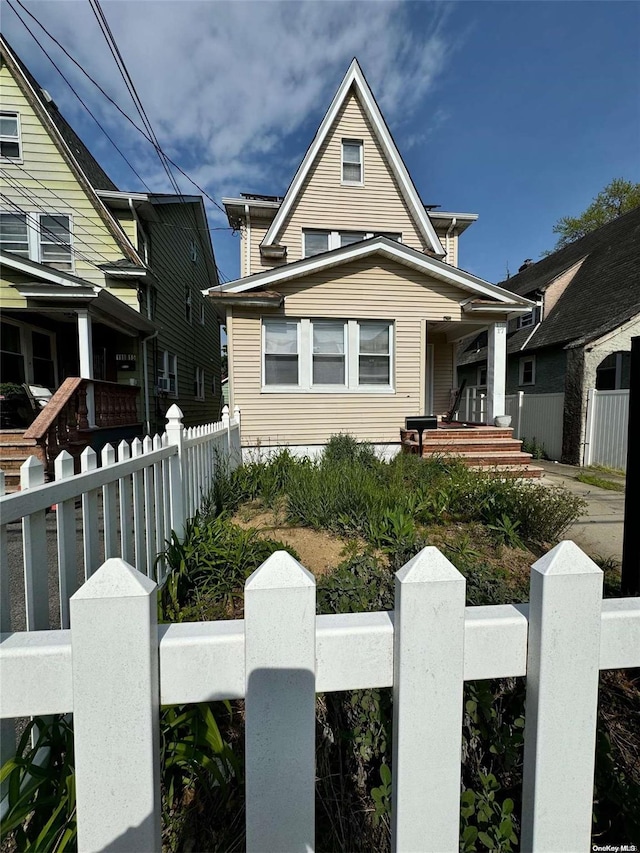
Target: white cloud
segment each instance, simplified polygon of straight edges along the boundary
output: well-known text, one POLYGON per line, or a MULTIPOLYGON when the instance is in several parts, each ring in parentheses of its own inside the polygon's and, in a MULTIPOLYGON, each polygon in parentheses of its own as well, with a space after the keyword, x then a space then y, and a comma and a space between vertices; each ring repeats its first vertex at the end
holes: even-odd
MULTIPOLYGON (((392 129, 404 128, 437 85, 454 45, 446 31, 448 7, 432 3, 408 4, 401 2, 203 2, 151 1, 147 2, 103 2, 103 7, 141 98, 164 149, 216 198, 243 190, 282 193, 292 177, 291 161, 299 161, 353 56, 357 56, 392 129)), ((88 4, 58 0, 54 3, 30 3, 28 7, 139 123, 88 4)), ((39 36, 102 120, 117 137, 142 175, 160 189, 169 189, 166 178, 148 153, 149 147, 43 36, 39 36)), ((5 6, 4 28, 20 55, 38 76, 43 72, 55 98, 73 123, 79 107, 5 6)), ((113 152, 114 175, 127 176, 123 184, 134 180, 113 152)), ((427 126, 405 134, 409 140, 430 132, 427 126)))

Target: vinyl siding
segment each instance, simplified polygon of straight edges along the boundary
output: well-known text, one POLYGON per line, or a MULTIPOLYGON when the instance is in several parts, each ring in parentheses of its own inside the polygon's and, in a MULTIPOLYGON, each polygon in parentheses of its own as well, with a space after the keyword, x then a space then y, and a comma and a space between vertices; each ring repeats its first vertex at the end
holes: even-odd
MULTIPOLYGON (((324 142, 277 240, 288 247, 288 262, 302 258, 302 228, 401 232, 404 243, 423 252, 425 246, 367 117, 353 91, 345 102, 324 142), (364 181, 362 186, 341 185, 341 162, 342 154, 341 143, 343 138, 363 139, 363 159, 364 181)), ((273 266, 269 263, 260 263, 253 272, 273 266)))
POLYGON ((154 318, 159 328, 158 335, 150 345, 148 359, 151 419, 157 429, 164 430, 166 410, 176 402, 183 412, 185 425, 190 426, 219 420, 221 405, 220 366, 220 337, 219 324, 212 303, 201 295, 200 291, 212 285, 205 260, 205 237, 200 244, 195 237, 197 248, 197 261, 191 261, 191 245, 194 240, 194 215, 187 204, 168 204, 154 206, 161 221, 146 223, 150 242, 150 266, 158 282, 158 290, 154 318), (161 356, 164 349, 178 356, 178 398, 156 394, 156 388, 161 356), (194 395, 194 375, 196 366, 205 369, 205 401, 197 400, 194 395), (185 297, 187 288, 191 292, 192 308, 192 323, 186 319, 185 297), (205 325, 200 324, 200 308, 203 303, 205 311, 205 325), (215 376, 215 394, 211 389, 215 376))
POLYGON ((458 235, 455 233, 447 237, 446 230, 437 230, 436 232, 439 239, 446 254, 444 261, 445 262, 457 268, 458 266, 458 235))
MULTIPOLYGON (((229 321, 231 348, 233 403, 242 409, 243 444, 306 444, 323 443, 335 432, 350 432, 361 440, 377 442, 397 442, 405 416, 421 412, 425 380, 422 326, 425 320, 440 321, 444 315, 460 320, 460 301, 466 295, 450 285, 429 279, 392 261, 381 259, 375 265, 368 260, 354 262, 277 288, 285 297, 284 315, 297 318, 383 319, 395 322, 394 392, 283 393, 261 392, 261 315, 235 308, 229 321)), ((434 414, 447 412, 453 379, 453 348, 442 335, 428 334, 428 342, 434 345, 434 414)), ((265 312, 265 316, 277 316, 276 312, 265 312)))
MULTIPOLYGON (((87 194, 64 159, 53 140, 5 65, 0 68, 0 83, 4 110, 18 112, 20 119, 22 154, 22 163, 2 162, 2 167, 10 179, 0 178, 0 190, 10 201, 28 213, 60 213, 72 216, 72 243, 74 251, 74 274, 90 282, 105 286, 104 273, 95 267, 100 264, 117 261, 123 257, 123 253, 87 194)), ((0 206, 5 212, 17 212, 10 204, 3 202, 0 206)), ((137 302, 127 299, 128 303, 137 309, 137 302)))

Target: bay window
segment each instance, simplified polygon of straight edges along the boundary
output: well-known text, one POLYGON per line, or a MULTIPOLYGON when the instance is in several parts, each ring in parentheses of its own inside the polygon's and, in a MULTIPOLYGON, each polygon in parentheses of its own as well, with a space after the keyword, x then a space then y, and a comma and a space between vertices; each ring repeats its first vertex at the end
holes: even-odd
POLYGON ((262 328, 263 354, 262 387, 264 391, 343 392, 393 392, 393 355, 394 323, 386 320, 350 320, 316 319, 280 320, 264 318, 262 328))

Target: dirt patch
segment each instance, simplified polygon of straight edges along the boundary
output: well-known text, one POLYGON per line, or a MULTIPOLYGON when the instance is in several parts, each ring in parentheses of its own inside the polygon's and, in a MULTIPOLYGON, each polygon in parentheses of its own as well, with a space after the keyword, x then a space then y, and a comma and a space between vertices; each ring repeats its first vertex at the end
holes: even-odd
POLYGON ((241 508, 231 520, 235 524, 246 529, 256 529, 260 536, 281 541, 295 550, 300 558, 300 562, 316 576, 320 576, 334 570, 344 558, 348 540, 325 531, 318 531, 307 528, 290 526, 285 523, 280 514, 257 504, 250 504, 241 508))

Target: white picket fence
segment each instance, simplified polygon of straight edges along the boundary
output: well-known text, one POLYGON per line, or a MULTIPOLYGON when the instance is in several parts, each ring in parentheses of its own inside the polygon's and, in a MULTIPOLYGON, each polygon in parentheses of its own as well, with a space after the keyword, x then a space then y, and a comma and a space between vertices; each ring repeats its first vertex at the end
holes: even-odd
POLYGON ((603 465, 626 470, 627 458, 629 405, 630 390, 621 390, 599 391, 592 388, 588 393, 585 439, 583 465, 603 465))
POLYGON ((121 557, 147 576, 163 581, 164 569, 162 561, 156 566, 156 557, 165 547, 173 529, 181 537, 186 520, 194 516, 209 493, 219 464, 235 467, 241 462, 240 415, 238 408, 231 419, 227 406, 221 422, 184 429, 181 409, 174 404, 167 413, 167 426, 164 434, 120 443, 116 449, 108 444, 102 449, 99 468, 97 454, 89 447, 81 455, 81 473, 75 474, 72 456, 64 450, 55 461, 55 480, 46 484, 44 466, 36 457, 30 457, 21 467, 21 491, 4 496, 4 476, 0 474, 0 576, 2 595, 1 623, 3 632, 10 630, 12 609, 17 605, 11 600, 7 546, 7 524, 20 522, 22 527, 22 554, 24 581, 24 611, 27 631, 50 628, 50 587, 47 562, 46 510, 56 506, 56 539, 60 627, 69 628, 69 599, 78 587, 76 501, 81 498, 82 557, 85 581, 95 572, 104 560, 121 557))
POLYGON ((70 630, 5 634, 0 642, 1 718, 73 713, 79 851, 161 850, 159 705, 245 699, 246 742, 245 759, 247 852, 314 850, 315 748, 315 697, 318 692, 394 687, 392 843, 395 852, 458 850, 461 783, 461 735, 464 681, 526 676, 526 706, 521 847, 529 851, 588 850, 590 846, 599 670, 640 666, 640 598, 602 600, 603 572, 571 542, 563 542, 532 566, 530 604, 465 608, 465 579, 435 547, 425 548, 397 574, 394 612, 316 616, 314 577, 285 551, 272 555, 245 583, 245 620, 157 626, 156 584, 120 559, 109 559, 70 599, 70 630))

